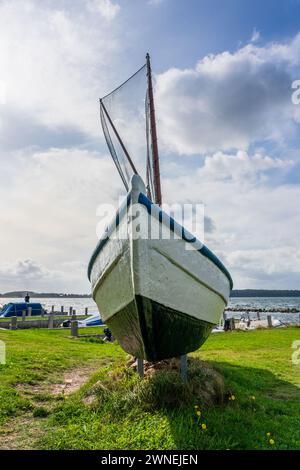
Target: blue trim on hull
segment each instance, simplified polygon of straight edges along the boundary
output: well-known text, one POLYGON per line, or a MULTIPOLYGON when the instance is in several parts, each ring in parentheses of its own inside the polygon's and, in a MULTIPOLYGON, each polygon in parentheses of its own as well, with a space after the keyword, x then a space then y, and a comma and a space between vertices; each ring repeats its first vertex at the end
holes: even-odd
POLYGON ((189 233, 186 229, 177 223, 173 218, 169 216, 160 209, 149 200, 144 194, 140 193, 138 200, 138 202, 146 207, 149 214, 157 215, 160 222, 164 221, 170 228, 171 232, 179 232, 180 236, 188 243, 198 244, 203 246, 197 250, 215 264, 225 275, 228 279, 230 284, 230 288, 233 289, 233 282, 230 274, 223 264, 211 250, 210 250, 195 237, 189 233), (152 214, 154 210, 157 214, 152 214))
MULTIPOLYGON (((233 289, 233 282, 230 274, 223 264, 218 258, 217 256, 195 237, 189 233, 186 229, 177 223, 173 218, 169 216, 153 203, 143 194, 143 193, 139 193, 138 202, 146 207, 148 213, 157 217, 160 223, 165 222, 173 233, 175 232, 181 236, 187 243, 192 243, 197 246, 197 245, 202 247, 197 250, 198 251, 212 262, 225 274, 230 284, 230 288, 233 289)), ((88 278, 90 278, 93 265, 100 251, 105 245, 113 231, 117 227, 127 211, 127 209, 131 202, 131 192, 127 196, 126 200, 117 213, 114 222, 108 227, 99 241, 93 253, 88 266, 88 278)))

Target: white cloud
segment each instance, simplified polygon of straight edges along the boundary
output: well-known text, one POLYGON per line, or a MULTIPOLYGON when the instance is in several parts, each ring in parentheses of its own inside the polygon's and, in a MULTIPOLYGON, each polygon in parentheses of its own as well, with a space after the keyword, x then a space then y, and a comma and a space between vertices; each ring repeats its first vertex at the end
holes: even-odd
POLYGON ((5 122, 8 113, 26 116, 26 123, 36 122, 47 128, 58 129, 64 126, 72 127, 92 136, 99 136, 98 97, 108 88, 109 72, 100 73, 107 65, 107 57, 110 57, 110 65, 114 59, 114 53, 119 50, 118 42, 114 30, 107 20, 109 4, 102 10, 106 12, 106 17, 96 17, 85 7, 85 3, 74 1, 69 9, 63 9, 59 3, 46 4, 42 2, 31 0, 25 2, 3 0, 0 4, 0 28, 1 32, 0 57, 1 82, 6 86, 6 104, 0 107, 0 137, 1 135, 1 121, 5 122))
MULTIPOLYGON (((8 181, 9 193, 6 185, 0 185, 0 200, 5 202, 1 210, 1 225, 0 252, 5 254, 6 263, 14 266, 16 259, 25 260, 30 257, 39 265, 44 266, 48 272, 61 273, 58 276, 47 277, 52 289, 72 291, 71 281, 73 281, 73 291, 89 290, 86 272, 86 267, 90 256, 97 242, 96 229, 97 220, 96 215, 97 206, 102 203, 118 203, 117 198, 121 190, 121 184, 113 164, 108 155, 102 156, 97 153, 74 148, 69 149, 51 149, 41 152, 21 152, 13 158, 18 160, 19 171, 8 181)), ((18 285, 22 284, 23 275, 20 270, 36 266, 26 262, 25 265, 19 264, 14 277, 15 281, 19 277, 18 285)), ((9 273, 13 271, 8 270, 7 280, 13 280, 9 273)), ((9 289, 15 289, 12 283, 9 289)))
POLYGON ((254 28, 252 33, 251 40, 250 40, 252 43, 257 42, 260 38, 260 32, 254 28))
POLYGON ((275 287, 297 288, 300 280, 299 251, 298 235, 300 223, 299 203, 300 197, 300 189, 298 185, 282 183, 272 186, 274 175, 282 175, 291 168, 292 163, 262 155, 251 156, 239 151, 236 155, 227 155, 219 153, 205 158, 204 165, 197 169, 185 167, 184 173, 180 175, 182 167, 178 167, 177 176, 165 179, 163 183, 165 202, 171 203, 182 202, 204 203, 206 216, 213 222, 214 230, 205 230, 205 242, 224 262, 231 272, 236 288, 258 287, 262 286, 270 288, 275 287), (259 261, 259 253, 264 253, 259 261))
POLYGON ((215 181, 230 179, 240 182, 244 179, 257 181, 258 179, 265 178, 264 172, 273 169, 279 169, 284 170, 289 168, 294 165, 294 161, 290 160, 275 158, 257 153, 250 156, 246 151, 239 151, 235 154, 226 154, 222 152, 218 152, 209 157, 205 157, 204 166, 200 171, 202 177, 209 178, 215 181))
POLYGON ((115 17, 118 13, 120 9, 120 5, 112 2, 109 0, 89 0, 88 3, 88 7, 93 11, 100 13, 100 15, 104 17, 105 19, 110 20, 114 19, 115 17))
POLYGON ((171 69, 157 76, 156 100, 159 120, 160 140, 169 150, 182 154, 194 154, 220 150, 247 149, 249 145, 261 140, 280 142, 286 141, 296 129, 295 122, 299 120, 299 109, 291 103, 292 70, 298 70, 300 62, 300 35, 297 36, 287 44, 272 44, 262 47, 248 45, 232 53, 228 52, 207 56, 196 64, 195 69, 171 69))

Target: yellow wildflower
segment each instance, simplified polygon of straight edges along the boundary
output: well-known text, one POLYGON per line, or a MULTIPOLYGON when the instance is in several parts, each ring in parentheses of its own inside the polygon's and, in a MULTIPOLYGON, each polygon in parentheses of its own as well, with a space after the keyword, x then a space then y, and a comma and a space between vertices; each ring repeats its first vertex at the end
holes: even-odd
POLYGON ((207 427, 205 423, 202 423, 201 426, 202 429, 205 430, 207 429, 207 427))
POLYGON ((251 397, 252 400, 256 400, 256 398, 253 394, 251 397))
POLYGON ((197 409, 200 407, 197 405, 195 405, 194 408, 197 409))
POLYGON ((198 410, 196 413, 200 418, 201 415, 201 411, 198 410))
POLYGON ((276 442, 272 439, 269 440, 270 445, 274 445, 275 443, 276 442))
POLYGON ((269 432, 266 434, 268 438, 269 437, 271 436, 271 432, 269 432))

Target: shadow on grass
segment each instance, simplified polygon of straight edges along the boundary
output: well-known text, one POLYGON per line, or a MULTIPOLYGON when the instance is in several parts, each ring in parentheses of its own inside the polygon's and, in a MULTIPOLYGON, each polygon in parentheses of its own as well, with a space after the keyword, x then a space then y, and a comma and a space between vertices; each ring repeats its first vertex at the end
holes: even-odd
POLYGON ((171 432, 177 449, 286 449, 300 449, 300 433, 298 424, 300 417, 300 389, 292 384, 282 380, 268 370, 234 365, 226 362, 209 361, 207 362, 217 373, 221 374, 224 380, 224 395, 223 400, 207 406, 201 403, 201 397, 194 396, 194 404, 190 401, 186 406, 187 411, 185 416, 180 409, 166 409, 171 432), (197 416, 198 409, 202 415, 197 416), (193 407, 199 403, 199 408, 193 407))

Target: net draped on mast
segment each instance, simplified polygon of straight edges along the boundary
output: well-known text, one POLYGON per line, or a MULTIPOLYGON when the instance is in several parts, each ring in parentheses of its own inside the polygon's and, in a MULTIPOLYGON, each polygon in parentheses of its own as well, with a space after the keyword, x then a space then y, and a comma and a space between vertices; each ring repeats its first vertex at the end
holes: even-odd
POLYGON ((103 131, 108 148, 125 187, 128 192, 129 184, 133 174, 139 174, 146 183, 148 197, 156 203, 156 191, 153 158, 152 132, 153 122, 150 115, 151 109, 149 98, 149 91, 148 87, 149 81, 149 68, 146 64, 121 85, 104 97, 100 99, 100 119, 103 131))

